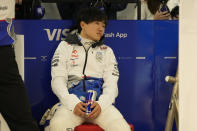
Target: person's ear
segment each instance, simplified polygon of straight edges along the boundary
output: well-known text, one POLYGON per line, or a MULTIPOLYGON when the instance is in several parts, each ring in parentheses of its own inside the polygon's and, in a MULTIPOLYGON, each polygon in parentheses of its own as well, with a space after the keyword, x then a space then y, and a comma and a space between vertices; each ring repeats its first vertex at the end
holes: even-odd
POLYGON ((81 29, 83 29, 85 27, 86 23, 83 21, 80 22, 81 29))

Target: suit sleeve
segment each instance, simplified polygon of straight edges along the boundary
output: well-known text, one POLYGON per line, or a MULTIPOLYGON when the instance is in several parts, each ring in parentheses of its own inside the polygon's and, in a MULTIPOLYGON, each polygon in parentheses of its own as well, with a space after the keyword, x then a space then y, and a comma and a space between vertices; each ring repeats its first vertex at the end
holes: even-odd
POLYGON ((109 106, 115 102, 115 99, 118 95, 118 85, 117 85, 119 77, 118 65, 115 57, 113 52, 111 48, 108 47, 106 56, 105 57, 105 67, 103 75, 104 82, 103 87, 103 92, 101 96, 99 98, 98 102, 101 107, 102 110, 104 110, 109 106))
POLYGON ((67 107, 67 109, 73 111, 75 107, 76 104, 80 102, 80 100, 73 94, 69 94, 67 86, 68 77, 68 73, 67 68, 68 61, 70 57, 69 57, 71 54, 68 47, 71 46, 64 42, 64 41, 60 43, 56 50, 52 59, 51 65, 51 69, 52 81, 51 80, 52 89, 54 93, 59 99, 61 103, 67 107))

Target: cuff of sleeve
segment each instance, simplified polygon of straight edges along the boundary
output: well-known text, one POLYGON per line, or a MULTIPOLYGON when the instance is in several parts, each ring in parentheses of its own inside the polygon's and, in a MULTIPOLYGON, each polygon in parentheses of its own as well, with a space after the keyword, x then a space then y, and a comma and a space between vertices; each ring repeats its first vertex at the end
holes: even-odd
POLYGON ((61 102, 62 102, 62 104, 66 106, 68 109, 68 110, 73 111, 77 103, 78 104, 80 102, 81 102, 78 98, 78 97, 73 94, 69 94, 69 95, 63 98, 61 102))

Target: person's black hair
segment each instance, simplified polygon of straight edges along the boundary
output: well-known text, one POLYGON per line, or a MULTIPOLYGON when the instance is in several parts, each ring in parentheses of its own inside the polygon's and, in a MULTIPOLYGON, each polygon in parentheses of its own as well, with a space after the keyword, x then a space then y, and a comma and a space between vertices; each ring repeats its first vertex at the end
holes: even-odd
POLYGON ((82 29, 81 30, 80 22, 83 21, 87 24, 95 21, 100 21, 104 22, 105 25, 107 25, 108 21, 107 16, 104 11, 99 9, 100 8, 90 7, 92 8, 87 8, 81 9, 77 15, 77 16, 74 21, 75 21, 75 25, 71 28, 70 32, 71 32, 76 29, 78 29, 78 33, 80 33, 82 29))
POLYGON ((159 10, 161 2, 159 1, 161 0, 147 0, 148 9, 149 9, 152 14, 154 14, 159 10))
POLYGON ((170 13, 172 18, 175 17, 176 19, 179 14, 179 6, 176 6, 172 9, 171 13, 170 13))

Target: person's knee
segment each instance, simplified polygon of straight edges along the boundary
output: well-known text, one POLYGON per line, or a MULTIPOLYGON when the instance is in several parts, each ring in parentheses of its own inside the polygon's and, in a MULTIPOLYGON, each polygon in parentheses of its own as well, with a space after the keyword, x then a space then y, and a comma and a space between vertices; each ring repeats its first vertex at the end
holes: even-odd
POLYGON ((113 131, 111 130, 120 131, 131 131, 129 124, 123 119, 116 119, 118 120, 114 120, 114 121, 109 123, 107 128, 106 131, 113 131))
POLYGON ((111 107, 108 107, 105 111, 101 113, 99 117, 93 122, 96 124, 97 124, 107 131, 130 131, 130 128, 128 124, 122 115, 114 106, 109 106, 111 107))
POLYGON ((50 121, 49 130, 52 131, 62 131, 68 129, 74 129, 74 125, 70 122, 68 121, 66 122, 60 119, 53 119, 50 121))
POLYGON ((49 129, 51 131, 57 131, 63 129, 61 128, 65 128, 61 126, 64 126, 62 125, 62 121, 58 119, 54 120, 53 118, 50 122, 49 129))

